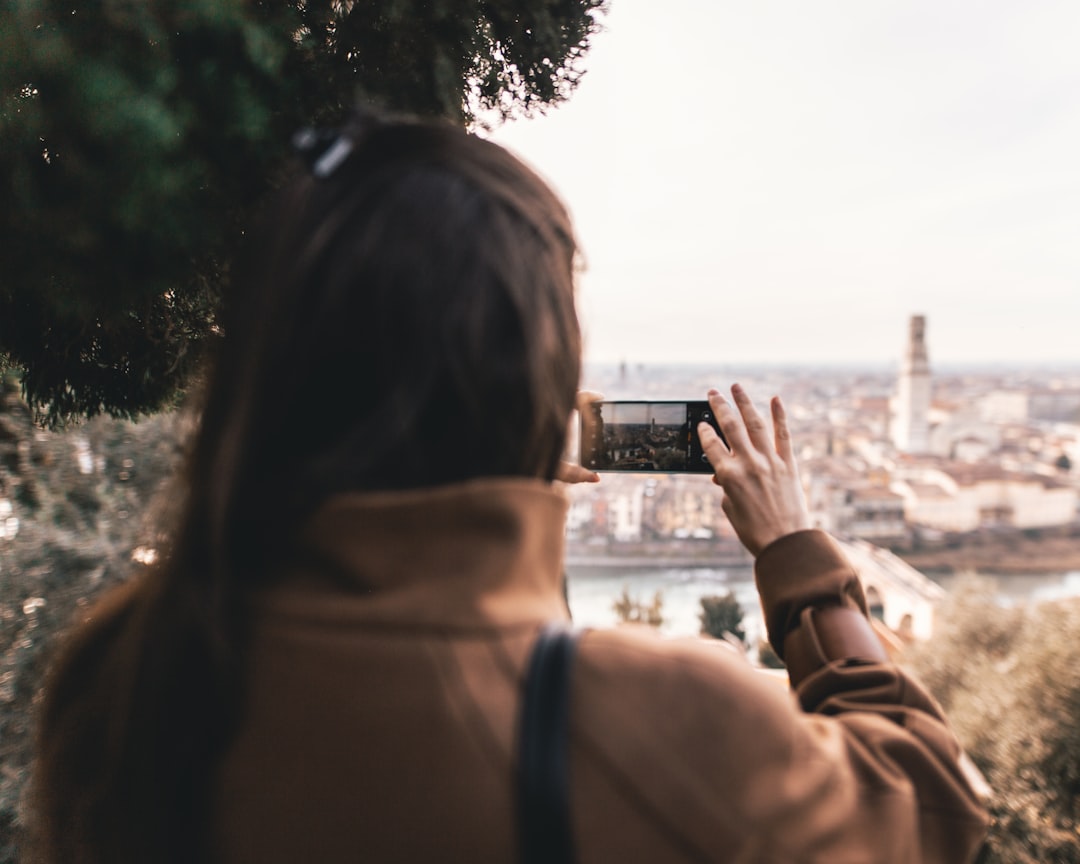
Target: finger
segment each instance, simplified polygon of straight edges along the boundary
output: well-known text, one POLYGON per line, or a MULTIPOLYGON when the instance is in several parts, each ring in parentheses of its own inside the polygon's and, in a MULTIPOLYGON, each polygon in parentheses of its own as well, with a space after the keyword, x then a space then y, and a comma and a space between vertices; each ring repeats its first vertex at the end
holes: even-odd
MULTIPOLYGON (((590 423, 592 415, 588 409, 597 403, 603 401, 603 395, 596 391, 584 390, 578 390, 575 399, 575 412, 571 414, 568 425, 568 432, 563 456, 566 461, 571 462, 579 458, 580 438, 582 423, 590 423)), ((597 482, 597 480, 589 480, 587 481, 564 481, 567 482, 597 482)), ((556 479, 561 479, 557 475, 556 479)))
POLYGON ((786 464, 793 464, 794 457, 789 429, 787 423, 786 413, 781 400, 779 396, 773 396, 770 405, 773 422, 775 447, 777 453, 786 464))
POLYGON ((703 421, 698 424, 697 430, 702 449, 714 471, 714 479, 718 479, 723 466, 723 460, 728 456, 728 452, 722 440, 715 430, 709 423, 703 421))
POLYGON ((743 388, 738 384, 733 384, 732 389, 732 395, 744 423, 748 437, 754 448, 760 452, 767 453, 771 443, 768 439, 768 431, 764 420, 743 388))
POLYGON ((602 394, 596 391, 586 390, 579 390, 576 396, 576 406, 577 410, 582 411, 592 403, 598 402, 602 402, 604 398, 602 394))
POLYGON ((600 481, 600 476, 595 472, 576 464, 565 461, 561 461, 558 466, 556 472, 555 479, 565 483, 572 484, 587 482, 595 483, 600 481))
POLYGON ((726 438, 729 447, 734 454, 750 452, 751 444, 743 422, 739 415, 725 399, 715 390, 709 390, 708 397, 710 406, 718 423, 726 438))

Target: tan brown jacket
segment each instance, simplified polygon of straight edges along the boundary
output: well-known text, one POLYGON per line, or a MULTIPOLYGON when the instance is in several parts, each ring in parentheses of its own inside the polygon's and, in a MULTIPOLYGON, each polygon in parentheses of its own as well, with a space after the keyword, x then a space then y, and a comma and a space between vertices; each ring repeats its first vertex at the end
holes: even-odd
MULTIPOLYGON (((492 480, 432 491, 344 496, 329 502, 305 530, 285 580, 257 600, 246 719, 219 776, 215 840, 224 862, 512 862, 516 859, 514 801, 516 713, 528 653, 540 624, 566 616, 561 585, 565 499, 540 481, 492 480)), ((958 769, 959 748, 934 703, 895 665, 832 663, 801 682, 797 699, 718 643, 627 629, 587 632, 573 666, 570 769, 573 839, 581 864, 648 862, 961 862, 969 860, 984 834, 984 815, 958 769)), ((826 534, 805 531, 776 542, 758 558, 757 577, 773 642, 780 645, 807 603, 856 605, 862 593, 850 567, 826 534)))

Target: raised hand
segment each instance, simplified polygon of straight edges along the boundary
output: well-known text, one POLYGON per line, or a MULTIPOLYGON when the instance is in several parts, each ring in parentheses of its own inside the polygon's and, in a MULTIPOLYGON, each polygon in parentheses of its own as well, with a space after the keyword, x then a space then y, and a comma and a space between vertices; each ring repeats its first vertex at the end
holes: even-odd
POLYGON ((770 403, 774 434, 769 435, 766 423, 742 387, 737 384, 731 388, 735 409, 715 390, 709 390, 708 398, 716 418, 730 446, 730 451, 707 423, 700 423, 698 432, 705 453, 714 470, 713 482, 722 487, 725 493, 722 506, 740 540, 755 557, 770 543, 787 534, 810 527, 810 519, 793 452, 784 409, 779 397, 773 397, 770 403))

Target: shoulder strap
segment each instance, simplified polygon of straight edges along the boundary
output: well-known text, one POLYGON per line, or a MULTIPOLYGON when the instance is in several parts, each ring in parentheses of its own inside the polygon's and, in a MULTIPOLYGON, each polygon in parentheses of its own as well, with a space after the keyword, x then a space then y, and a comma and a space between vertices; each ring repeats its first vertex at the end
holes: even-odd
POLYGON ((568 793, 568 736, 570 671, 579 633, 562 621, 546 625, 539 636, 532 651, 522 702, 518 747, 519 751, 517 801, 521 864, 571 864, 574 860, 568 793))

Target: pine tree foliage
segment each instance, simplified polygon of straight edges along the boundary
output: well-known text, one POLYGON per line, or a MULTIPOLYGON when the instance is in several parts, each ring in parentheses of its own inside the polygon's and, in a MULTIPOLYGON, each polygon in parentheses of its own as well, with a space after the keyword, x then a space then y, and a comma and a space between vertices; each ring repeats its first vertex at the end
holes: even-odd
POLYGON ((581 77, 581 62, 607 0, 298 0, 282 3, 254 0, 0 0, 0 294, 0 361, 22 372, 24 394, 50 420, 106 413, 126 418, 171 404, 220 332, 215 322, 231 259, 254 212, 286 161, 290 134, 304 123, 335 124, 358 98, 378 101, 386 107, 465 122, 532 112, 567 98, 581 77))

